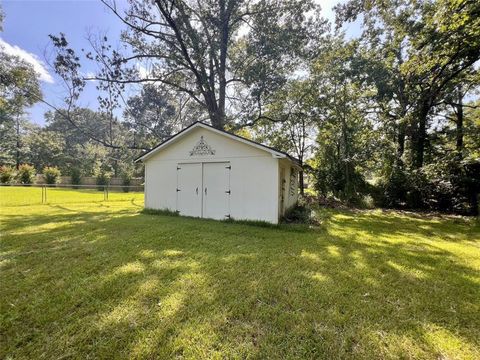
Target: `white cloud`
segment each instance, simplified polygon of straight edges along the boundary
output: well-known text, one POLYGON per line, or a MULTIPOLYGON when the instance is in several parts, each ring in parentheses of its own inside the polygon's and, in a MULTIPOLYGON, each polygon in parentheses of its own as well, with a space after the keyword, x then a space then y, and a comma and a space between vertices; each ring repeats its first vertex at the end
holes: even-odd
POLYGON ((33 66, 33 68, 38 75, 40 80, 49 83, 55 83, 53 78, 48 71, 43 61, 42 62, 36 54, 30 53, 23 49, 15 45, 12 45, 0 38, 0 47, 5 53, 9 55, 16 56, 22 59, 33 66))

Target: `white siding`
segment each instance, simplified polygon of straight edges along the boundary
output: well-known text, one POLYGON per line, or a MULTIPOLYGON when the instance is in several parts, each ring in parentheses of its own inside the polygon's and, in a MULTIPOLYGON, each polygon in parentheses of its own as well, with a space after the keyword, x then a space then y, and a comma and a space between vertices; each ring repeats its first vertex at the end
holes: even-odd
POLYGON ((180 138, 175 142, 148 158, 145 162, 145 206, 149 208, 177 210, 177 163, 216 162, 230 162, 231 166, 230 183, 230 216, 235 219, 262 220, 274 223, 278 223, 278 167, 279 160, 270 153, 242 143, 204 128, 198 127, 180 138), (190 152, 199 140, 201 135, 208 144, 215 151, 215 155, 190 156, 190 152))

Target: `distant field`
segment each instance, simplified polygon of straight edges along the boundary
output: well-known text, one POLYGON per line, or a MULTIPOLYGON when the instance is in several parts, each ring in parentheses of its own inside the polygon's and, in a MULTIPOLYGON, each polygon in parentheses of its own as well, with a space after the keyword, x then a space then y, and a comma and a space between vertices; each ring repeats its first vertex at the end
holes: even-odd
POLYGON ((143 198, 141 194, 115 194, 121 201, 103 201, 103 194, 90 190, 51 190, 53 204, 33 205, 41 200, 39 190, 31 188, 0 188, 1 205, 0 212, 0 359, 247 359, 480 359, 480 226, 478 220, 456 217, 428 217, 423 215, 376 211, 359 212, 319 210, 320 227, 312 229, 298 224, 266 227, 189 218, 142 214, 143 198))
MULTIPOLYGON (((105 201, 104 191, 96 188, 80 189, 69 189, 57 187, 47 187, 46 192, 46 204, 74 203, 93 203, 105 201)), ((0 186, 0 206, 35 205, 42 204, 42 187, 0 186)), ((143 201, 143 192, 125 192, 120 188, 110 188, 108 194, 108 201, 143 201)))

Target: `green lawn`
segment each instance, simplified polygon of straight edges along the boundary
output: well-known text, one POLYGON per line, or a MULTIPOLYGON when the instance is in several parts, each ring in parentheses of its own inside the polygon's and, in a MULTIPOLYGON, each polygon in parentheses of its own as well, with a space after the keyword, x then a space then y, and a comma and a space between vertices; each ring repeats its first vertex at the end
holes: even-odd
MULTIPOLYGON (((48 187, 43 198, 44 202, 48 204, 81 203, 98 203, 103 202, 105 198, 104 191, 100 191, 95 188, 81 188, 73 190, 64 188, 48 187)), ((29 205, 35 205, 42 204, 42 187, 38 186, 33 187, 3 186, 0 189, 0 206, 29 205)), ((110 188, 108 196, 109 201, 143 201, 143 192, 123 192, 121 188, 110 188)))
MULTIPOLYGON (((431 217, 379 211, 357 212, 320 211, 321 224, 318 230, 295 226, 266 227, 177 217, 141 214, 141 197, 120 201, 39 205, 7 206, 7 189, 3 187, 1 194, 0 358, 24 359, 201 358, 314 358, 371 359, 375 358, 480 359, 480 224, 473 219, 431 217)), ((23 188, 22 193, 36 189, 23 188)))

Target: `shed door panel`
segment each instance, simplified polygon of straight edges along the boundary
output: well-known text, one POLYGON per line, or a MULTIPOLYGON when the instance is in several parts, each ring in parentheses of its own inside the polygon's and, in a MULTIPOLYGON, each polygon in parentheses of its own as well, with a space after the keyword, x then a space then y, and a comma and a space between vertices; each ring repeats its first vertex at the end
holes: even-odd
POLYGON ((201 192, 202 188, 202 163, 196 163, 194 164, 178 164, 177 177, 177 209, 181 215, 199 217, 201 217, 202 205, 202 196, 201 192))
POLYGON ((229 163, 203 163, 203 218, 224 219, 229 216, 230 176, 229 163))

